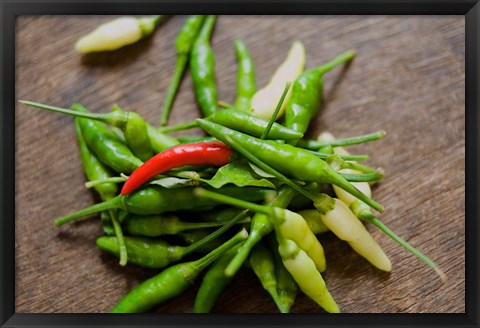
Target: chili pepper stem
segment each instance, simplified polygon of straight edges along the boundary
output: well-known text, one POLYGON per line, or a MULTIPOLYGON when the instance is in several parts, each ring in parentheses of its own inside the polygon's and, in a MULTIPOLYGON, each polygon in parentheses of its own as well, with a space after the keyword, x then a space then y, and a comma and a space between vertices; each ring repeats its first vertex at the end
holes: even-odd
POLYGON ((248 237, 248 233, 244 227, 242 230, 229 240, 222 245, 217 248, 203 257, 191 263, 199 270, 201 270, 206 267, 218 258, 222 254, 248 237))
POLYGON ((392 239, 414 255, 418 258, 428 266, 434 270, 443 282, 447 282, 447 278, 445 274, 438 266, 435 262, 415 248, 402 239, 387 227, 382 221, 367 210, 355 211, 355 204, 352 204, 352 208, 354 209, 354 213, 357 214, 360 219, 364 220, 373 224, 392 239))
POLYGON ((291 84, 291 82, 287 82, 285 86, 284 90, 277 104, 276 108, 271 117, 268 123, 268 124, 260 138, 261 139, 263 140, 267 137, 270 130, 277 117, 280 110, 284 102, 286 96, 290 88, 291 84))
POLYGON ((226 102, 224 101, 218 101, 218 103, 217 103, 219 107, 223 108, 230 109, 234 108, 234 105, 226 102))
POLYGON ((127 179, 127 177, 111 177, 109 178, 101 179, 88 181, 84 183, 85 188, 91 188, 104 183, 122 183, 126 181, 127 179))
POLYGON ((120 256, 120 260, 119 264, 124 267, 127 263, 128 258, 127 251, 124 238, 122 229, 120 224, 117 219, 116 211, 112 209, 109 212, 117 239, 119 244, 120 256))
POLYGON ((225 232, 231 227, 245 217, 248 211, 249 210, 244 210, 231 219, 228 223, 224 224, 222 227, 203 238, 197 242, 188 246, 184 249, 184 255, 187 255, 202 247, 211 241, 215 239, 225 232))
POLYGON ((165 19, 165 15, 155 15, 151 17, 153 21, 153 22, 155 25, 159 23, 164 19, 165 19))
POLYGON ((317 71, 322 75, 328 72, 337 66, 341 64, 351 60, 355 57, 357 51, 353 50, 349 50, 345 52, 336 57, 330 61, 321 66, 317 68, 317 71))
POLYGON ((198 123, 196 121, 192 121, 190 122, 182 123, 177 125, 167 126, 159 128, 158 130, 163 133, 167 133, 171 132, 180 131, 186 130, 198 127, 198 123))
POLYGON ((117 125, 113 123, 120 121, 115 117, 118 115, 124 115, 120 113, 116 115, 111 115, 116 112, 105 114, 92 113, 86 112, 81 112, 63 108, 58 107, 39 103, 29 101, 19 100, 19 102, 25 105, 38 108, 60 113, 66 114, 71 116, 85 118, 90 119, 99 120, 112 125, 117 126, 117 125))
POLYGON ((69 215, 59 218, 55 220, 55 226, 59 227, 64 224, 87 216, 93 214, 103 211, 108 210, 119 208, 122 208, 124 196, 118 196, 110 200, 95 204, 91 206, 78 211, 69 215))
POLYGON ((168 17, 168 15, 151 15, 153 16, 148 16, 139 18, 138 20, 142 33, 142 37, 145 37, 151 34, 155 29, 157 25, 168 17))
MULTIPOLYGON (((262 223, 264 216, 263 214, 253 216, 248 239, 243 244, 239 249, 237 254, 232 259, 225 270, 225 276, 233 276, 238 271, 245 261, 253 248, 263 237, 273 229, 273 225, 267 224, 271 227, 266 228, 266 224, 262 223), (268 232, 265 230, 268 229, 268 232)), ((276 198, 269 202, 268 206, 277 206, 285 209, 291 201, 297 194, 295 190, 286 186, 282 186, 278 192, 276 198)), ((269 222, 268 218, 266 222, 269 222)))
POLYGON ((178 56, 174 73, 173 77, 166 96, 162 111, 161 120, 159 125, 164 126, 167 124, 168 120, 174 100, 177 92, 188 61, 188 54, 182 54, 178 56))
POLYGON ((332 168, 328 175, 328 179, 327 183, 331 183, 337 186, 346 191, 358 199, 362 201, 372 208, 380 212, 384 211, 383 210, 383 206, 378 203, 364 194, 334 170, 332 168))
MULTIPOLYGON (((346 161, 365 161, 369 159, 369 156, 367 155, 335 155, 338 156, 343 160, 346 161)), ((317 155, 320 158, 324 160, 325 160, 332 155, 324 152, 322 152, 307 150, 313 154, 317 155)))
POLYGON ((384 138, 387 133, 382 130, 369 134, 340 139, 336 139, 331 141, 325 142, 314 140, 299 140, 296 145, 296 146, 304 148, 311 150, 317 150, 320 148, 325 146, 340 147, 362 144, 368 142, 380 140, 384 138))
POLYGON ((194 305, 194 313, 210 313, 216 301, 223 291, 232 280, 232 278, 224 276, 224 269, 230 260, 236 253, 238 248, 242 245, 238 244, 224 254, 209 267, 205 275, 196 295, 194 305))
POLYGON ((195 196, 200 197, 208 198, 216 201, 222 203, 228 204, 234 206, 245 208, 251 210, 255 212, 262 213, 266 215, 274 215, 274 211, 270 207, 264 206, 234 198, 232 197, 217 193, 198 187, 193 192, 195 196))
POLYGON ((242 245, 239 249, 238 252, 225 269, 225 275, 232 278, 235 274, 243 264, 246 260, 252 248, 261 240, 263 236, 256 231, 252 230, 250 233, 248 238, 242 245))

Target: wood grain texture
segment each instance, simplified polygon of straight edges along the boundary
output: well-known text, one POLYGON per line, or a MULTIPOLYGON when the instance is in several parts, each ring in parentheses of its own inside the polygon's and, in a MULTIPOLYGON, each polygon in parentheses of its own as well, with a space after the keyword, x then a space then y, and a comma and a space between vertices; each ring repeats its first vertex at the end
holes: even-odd
MULTIPOLYGON (((310 131, 312 137, 325 129, 340 137, 352 136, 385 129, 388 136, 380 142, 352 147, 352 153, 370 155, 369 165, 384 167, 387 176, 374 190, 374 196, 387 210, 380 216, 392 230, 436 261, 448 276, 448 283, 442 284, 432 271, 372 226, 367 227, 392 259, 393 271, 389 274, 378 272, 344 243, 328 233, 319 237, 326 250, 328 266, 325 276, 328 287, 345 313, 463 313, 465 309, 465 182, 464 16, 220 16, 212 40, 216 61, 217 81, 221 100, 231 102, 235 100, 236 63, 232 42, 237 37, 246 43, 255 61, 258 86, 263 86, 284 58, 293 40, 301 40, 307 49, 307 68, 317 66, 347 49, 354 48, 359 53, 347 70, 336 68, 325 79, 325 102, 310 131)), ((16 313, 107 312, 130 289, 156 272, 131 266, 119 268, 117 260, 95 248, 95 239, 103 233, 98 219, 86 220, 55 229, 53 219, 89 205, 96 201, 92 193, 83 187, 84 177, 80 164, 71 117, 17 105, 15 109, 16 213, 15 221, 16 241, 16 313)), ((159 120, 161 106, 174 68, 175 56, 173 41, 186 16, 171 17, 149 38, 115 52, 82 56, 74 52, 73 45, 80 36, 113 17, 103 16, 20 16, 16 23, 16 97, 67 108, 72 102, 81 102, 94 111, 105 112, 115 103, 139 113, 155 125, 159 120)), ((277 313, 276 307, 251 272, 243 270, 218 301, 215 312, 277 313)), ((174 106, 170 122, 178 123, 199 117, 192 90, 191 78, 186 74, 174 106)), ((197 285, 179 297, 155 309, 159 312, 191 312, 197 285)), ((300 295, 291 312, 298 313, 318 313, 323 311, 304 295, 300 295)))

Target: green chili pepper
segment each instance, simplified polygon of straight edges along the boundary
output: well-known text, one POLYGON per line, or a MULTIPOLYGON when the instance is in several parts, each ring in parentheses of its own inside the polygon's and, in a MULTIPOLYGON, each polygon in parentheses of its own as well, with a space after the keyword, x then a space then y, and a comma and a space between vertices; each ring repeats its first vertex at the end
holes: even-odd
POLYGON ((254 272, 259 279, 263 287, 270 295, 274 301, 281 313, 287 313, 288 311, 284 306, 279 297, 277 290, 277 283, 275 273, 275 265, 273 257, 270 251, 261 242, 256 244, 251 253, 249 259, 249 263, 254 272))
POLYGON ((241 231, 224 244, 203 257, 195 261, 178 264, 170 267, 153 277, 143 282, 131 291, 113 308, 112 313, 137 313, 144 312, 157 305, 179 295, 191 286, 202 271, 227 251, 245 239, 248 235, 245 229, 241 231))
POLYGON ((207 17, 198 36, 193 45, 191 52, 190 60, 191 74, 197 101, 204 116, 208 116, 217 111, 217 90, 216 85, 215 62, 214 54, 210 44, 210 37, 217 17, 212 15, 207 17))
POLYGON ((323 75, 338 65, 352 59, 355 55, 355 51, 347 51, 322 66, 303 72, 295 81, 292 88, 292 94, 286 106, 285 113, 285 125, 290 128, 301 133, 305 133, 311 120, 317 113, 322 101, 323 79, 323 75))
MULTIPOLYGON (((81 132, 80 121, 85 119, 80 119, 76 118, 74 123, 76 135, 79 147, 81 158, 82 166, 85 172, 87 179, 92 180, 108 178, 112 176, 111 170, 98 160, 96 156, 90 152, 81 132)), ((120 265, 126 265, 127 261, 127 252, 123 236, 122 228, 117 219, 117 211, 112 209, 112 210, 102 212, 101 216, 103 225, 105 231, 112 228, 119 241, 120 259, 120 265)), ((113 198, 117 195, 118 187, 113 183, 107 183, 95 186, 95 189, 98 193, 103 201, 107 201, 113 198)))
MULTIPOLYGON (((145 215, 158 214, 180 210, 191 210, 208 209, 220 204, 211 200, 198 198, 194 194, 194 188, 190 187, 175 188, 175 192, 169 189, 158 186, 149 186, 137 190, 126 196, 120 195, 110 200, 96 204, 55 220, 55 225, 60 226, 66 223, 82 218, 86 216, 106 210, 121 208, 133 214, 145 215)), ((247 187, 225 186, 216 190, 222 193, 227 194, 233 197, 254 201, 258 201, 264 199, 267 190, 255 187, 247 187)))
POLYGON ((195 297, 194 310, 195 313, 209 313, 212 309, 216 301, 223 291, 233 279, 233 277, 226 276, 224 273, 225 268, 233 257, 234 257, 241 244, 237 244, 225 253, 210 266, 204 277, 195 297))
MULTIPOLYGON (((242 245, 237 254, 225 270, 225 274, 228 276, 233 276, 238 271, 245 261, 253 247, 265 236, 273 230, 273 226, 268 217, 269 216, 262 213, 256 213, 252 218, 252 222, 247 240, 242 245)), ((295 197, 297 193, 286 185, 279 188, 276 198, 269 203, 270 206, 283 207, 287 207, 291 200, 295 197)))
MULTIPOLYGON (((180 232, 175 236, 177 237, 189 245, 194 243, 200 240, 205 237, 212 232, 211 229, 198 229, 196 230, 189 230, 180 232)), ((223 235, 213 240, 201 247, 196 250, 197 253, 208 253, 214 249, 218 247, 225 242, 223 235)))
MULTIPOLYGON (((217 239, 231 227, 245 217, 247 211, 243 211, 230 218, 230 220, 224 226, 213 232, 205 236, 201 239, 186 247, 171 245, 165 241, 158 239, 139 237, 125 237, 125 243, 128 253, 129 262, 141 266, 149 268, 162 268, 207 245, 217 239)), ((120 249, 117 237, 108 237, 104 236, 97 239, 97 247, 114 255, 119 256, 120 249)))
MULTIPOLYGON (((167 242, 162 240, 142 237, 138 237, 124 236, 128 257, 128 263, 152 269, 162 268, 174 262, 179 260, 184 256, 193 251, 193 245, 186 247, 172 245, 167 242)), ((116 237, 110 236, 101 236, 96 240, 97 245, 100 249, 118 257, 120 252, 118 240, 116 237)))
POLYGON ((255 79, 254 64, 249 52, 244 43, 240 40, 235 40, 234 43, 235 51, 237 58, 238 62, 237 85, 237 97, 235 102, 235 106, 238 110, 247 111, 251 111, 251 100, 256 90, 255 79))
MULTIPOLYGON (((227 127, 231 129, 240 131, 253 136, 260 138, 263 132, 270 121, 258 117, 252 114, 233 109, 227 109, 215 113, 207 118, 206 119, 220 125, 227 127)), ((273 123, 268 135, 268 139, 293 140, 303 136, 303 134, 296 132, 277 123, 273 123)))
POLYGON ((194 15, 189 17, 188 17, 181 29, 175 41, 175 45, 177 57, 177 60, 174 74, 166 96, 162 112, 161 121, 162 126, 167 124, 168 118, 178 89, 183 75, 186 68, 191 49, 205 19, 205 16, 201 15, 194 15))
POLYGON ((126 112, 117 105, 113 105, 111 113, 101 113, 103 114, 77 111, 77 104, 72 106, 75 110, 71 110, 37 103, 28 101, 21 101, 23 104, 39 108, 61 113, 77 117, 81 117, 100 121, 119 128, 124 132, 127 143, 137 157, 144 161, 147 160, 153 156, 153 152, 151 147, 150 138, 147 131, 146 123, 140 115, 134 112, 126 112))
MULTIPOLYGON (((106 125, 100 122, 96 122, 91 120, 82 120, 80 126, 82 133, 88 146, 102 162, 117 172, 120 173, 130 174, 144 162, 137 158, 125 144, 118 140, 114 132, 110 131, 106 125)), ((79 104, 72 108, 78 108, 79 104)))
POLYGON ((146 124, 143 118, 138 114, 134 112, 126 112, 117 105, 112 106, 112 114, 117 113, 122 117, 121 121, 111 125, 118 126, 124 132, 127 143, 130 147, 135 155, 142 160, 145 161, 154 156, 146 124))
POLYGON ((183 136, 178 139, 181 144, 195 143, 198 142, 205 142, 216 141, 217 139, 210 136, 183 136))
MULTIPOLYGON (((89 150, 84 138, 80 127, 83 122, 88 119, 75 119, 74 123, 76 135, 81 157, 81 162, 86 176, 88 180, 94 180, 105 179, 113 176, 113 171, 105 165, 93 154, 89 150)), ((102 200, 107 200, 117 196, 118 192, 117 184, 113 183, 104 183, 94 186, 94 188, 98 193, 102 200)))
MULTIPOLYGON (((124 143, 120 141, 115 133, 108 129, 107 125, 101 122, 90 120, 81 120, 80 123, 82 134, 88 146, 102 162, 117 172, 120 173, 130 174, 143 163, 140 159, 138 159, 124 143)), ((79 104, 73 104, 72 109, 80 111, 87 111, 84 107, 79 104)))
POLYGON ((159 153, 163 151, 180 143, 180 141, 173 137, 167 135, 161 132, 156 128, 147 123, 146 122, 148 136, 150 140, 151 146, 155 153, 159 153))
POLYGON ((285 311, 284 313, 289 313, 291 308, 295 301, 298 290, 298 285, 295 281, 292 276, 286 268, 280 255, 278 251, 279 246, 277 240, 276 242, 275 234, 272 233, 267 236, 267 241, 274 258, 275 270, 275 275, 277 283, 277 291, 279 298, 279 300, 283 307, 285 311))
MULTIPOLYGON (((260 138, 267 127, 269 123, 269 121, 247 112, 232 108, 218 111, 207 117, 205 119, 229 128, 235 130, 240 131, 252 136, 258 137, 260 138)), ((289 140, 296 140, 304 136, 300 133, 287 128, 282 125, 277 123, 273 123, 268 134, 268 139, 289 140)), ((162 129, 161 132, 172 132, 197 127, 200 125, 195 121, 191 122, 185 123, 175 126, 170 126, 162 129)))
POLYGON ((233 216, 239 213, 242 210, 237 208, 228 206, 230 207, 217 208, 213 209, 213 210, 200 213, 197 214, 199 219, 204 221, 215 222, 223 222, 227 221, 233 216))
POLYGON ((180 220, 178 217, 170 214, 164 215, 145 216, 137 215, 133 215, 129 220, 125 228, 125 229, 129 234, 149 237, 153 237, 165 235, 173 235, 185 230, 190 230, 222 226, 226 222, 188 222, 180 220))
POLYGON ((378 211, 382 211, 383 207, 362 193, 332 168, 326 162, 312 154, 309 151, 286 144, 280 144, 274 141, 268 140, 261 140, 233 130, 224 127, 215 123, 202 119, 197 119, 200 125, 206 132, 229 145, 234 149, 238 150, 228 142, 228 138, 232 139, 259 159, 279 171, 301 181, 311 181, 334 184, 345 190, 378 211))

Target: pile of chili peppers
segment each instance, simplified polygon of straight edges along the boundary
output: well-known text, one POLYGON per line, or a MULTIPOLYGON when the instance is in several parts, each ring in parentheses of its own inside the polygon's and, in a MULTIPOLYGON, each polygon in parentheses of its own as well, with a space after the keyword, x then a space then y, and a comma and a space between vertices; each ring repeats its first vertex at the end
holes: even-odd
POLYGON ((177 67, 163 107, 160 129, 149 124, 139 115, 114 105, 111 113, 93 113, 78 103, 67 109, 26 101, 22 104, 75 116, 74 124, 83 167, 87 180, 86 186, 96 190, 102 202, 55 220, 57 226, 100 212, 105 235, 97 238, 97 247, 120 258, 120 265, 136 265, 160 270, 158 274, 138 285, 112 308, 115 313, 145 312, 183 292, 202 274, 203 278, 194 303, 194 311, 199 314, 212 311, 216 300, 242 267, 252 270, 281 313, 289 313, 300 290, 327 312, 338 313, 340 309, 321 274, 326 270, 326 255, 316 235, 330 232, 348 243, 355 251, 380 270, 390 271, 392 266, 390 260, 366 229, 362 221, 373 224, 444 277, 434 262, 393 233, 373 212, 383 212, 383 207, 371 198, 370 185, 384 178, 382 171, 357 162, 368 159, 367 155, 350 155, 343 147, 384 138, 383 131, 356 137, 337 139, 328 133, 321 134, 317 140, 304 139, 304 135, 322 103, 323 76, 334 67, 352 60, 356 53, 348 51, 319 67, 306 70, 286 87, 270 120, 254 116, 250 103, 256 91, 253 61, 245 44, 238 39, 234 42, 238 63, 237 98, 234 105, 219 103, 215 81, 214 56, 210 43, 216 16, 192 16, 187 19, 176 40, 177 67), (187 63, 190 67, 196 98, 203 118, 177 126, 165 126, 187 63), (201 127, 207 136, 178 139, 169 136, 167 132, 201 127), (277 124, 279 109, 284 106, 286 115, 277 124), (324 192, 324 185, 333 185, 334 194, 324 192))

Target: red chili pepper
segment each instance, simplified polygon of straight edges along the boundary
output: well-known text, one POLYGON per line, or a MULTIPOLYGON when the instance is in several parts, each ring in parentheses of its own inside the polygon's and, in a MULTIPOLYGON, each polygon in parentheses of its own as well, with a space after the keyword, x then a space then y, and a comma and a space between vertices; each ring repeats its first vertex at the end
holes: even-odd
POLYGON ((150 179, 171 169, 187 165, 203 165, 222 166, 228 164, 233 152, 228 146, 221 142, 216 141, 214 142, 202 142, 190 144, 181 144, 168 149, 156 155, 148 160, 133 172, 126 181, 121 191, 121 195, 127 195, 139 187, 150 179))

